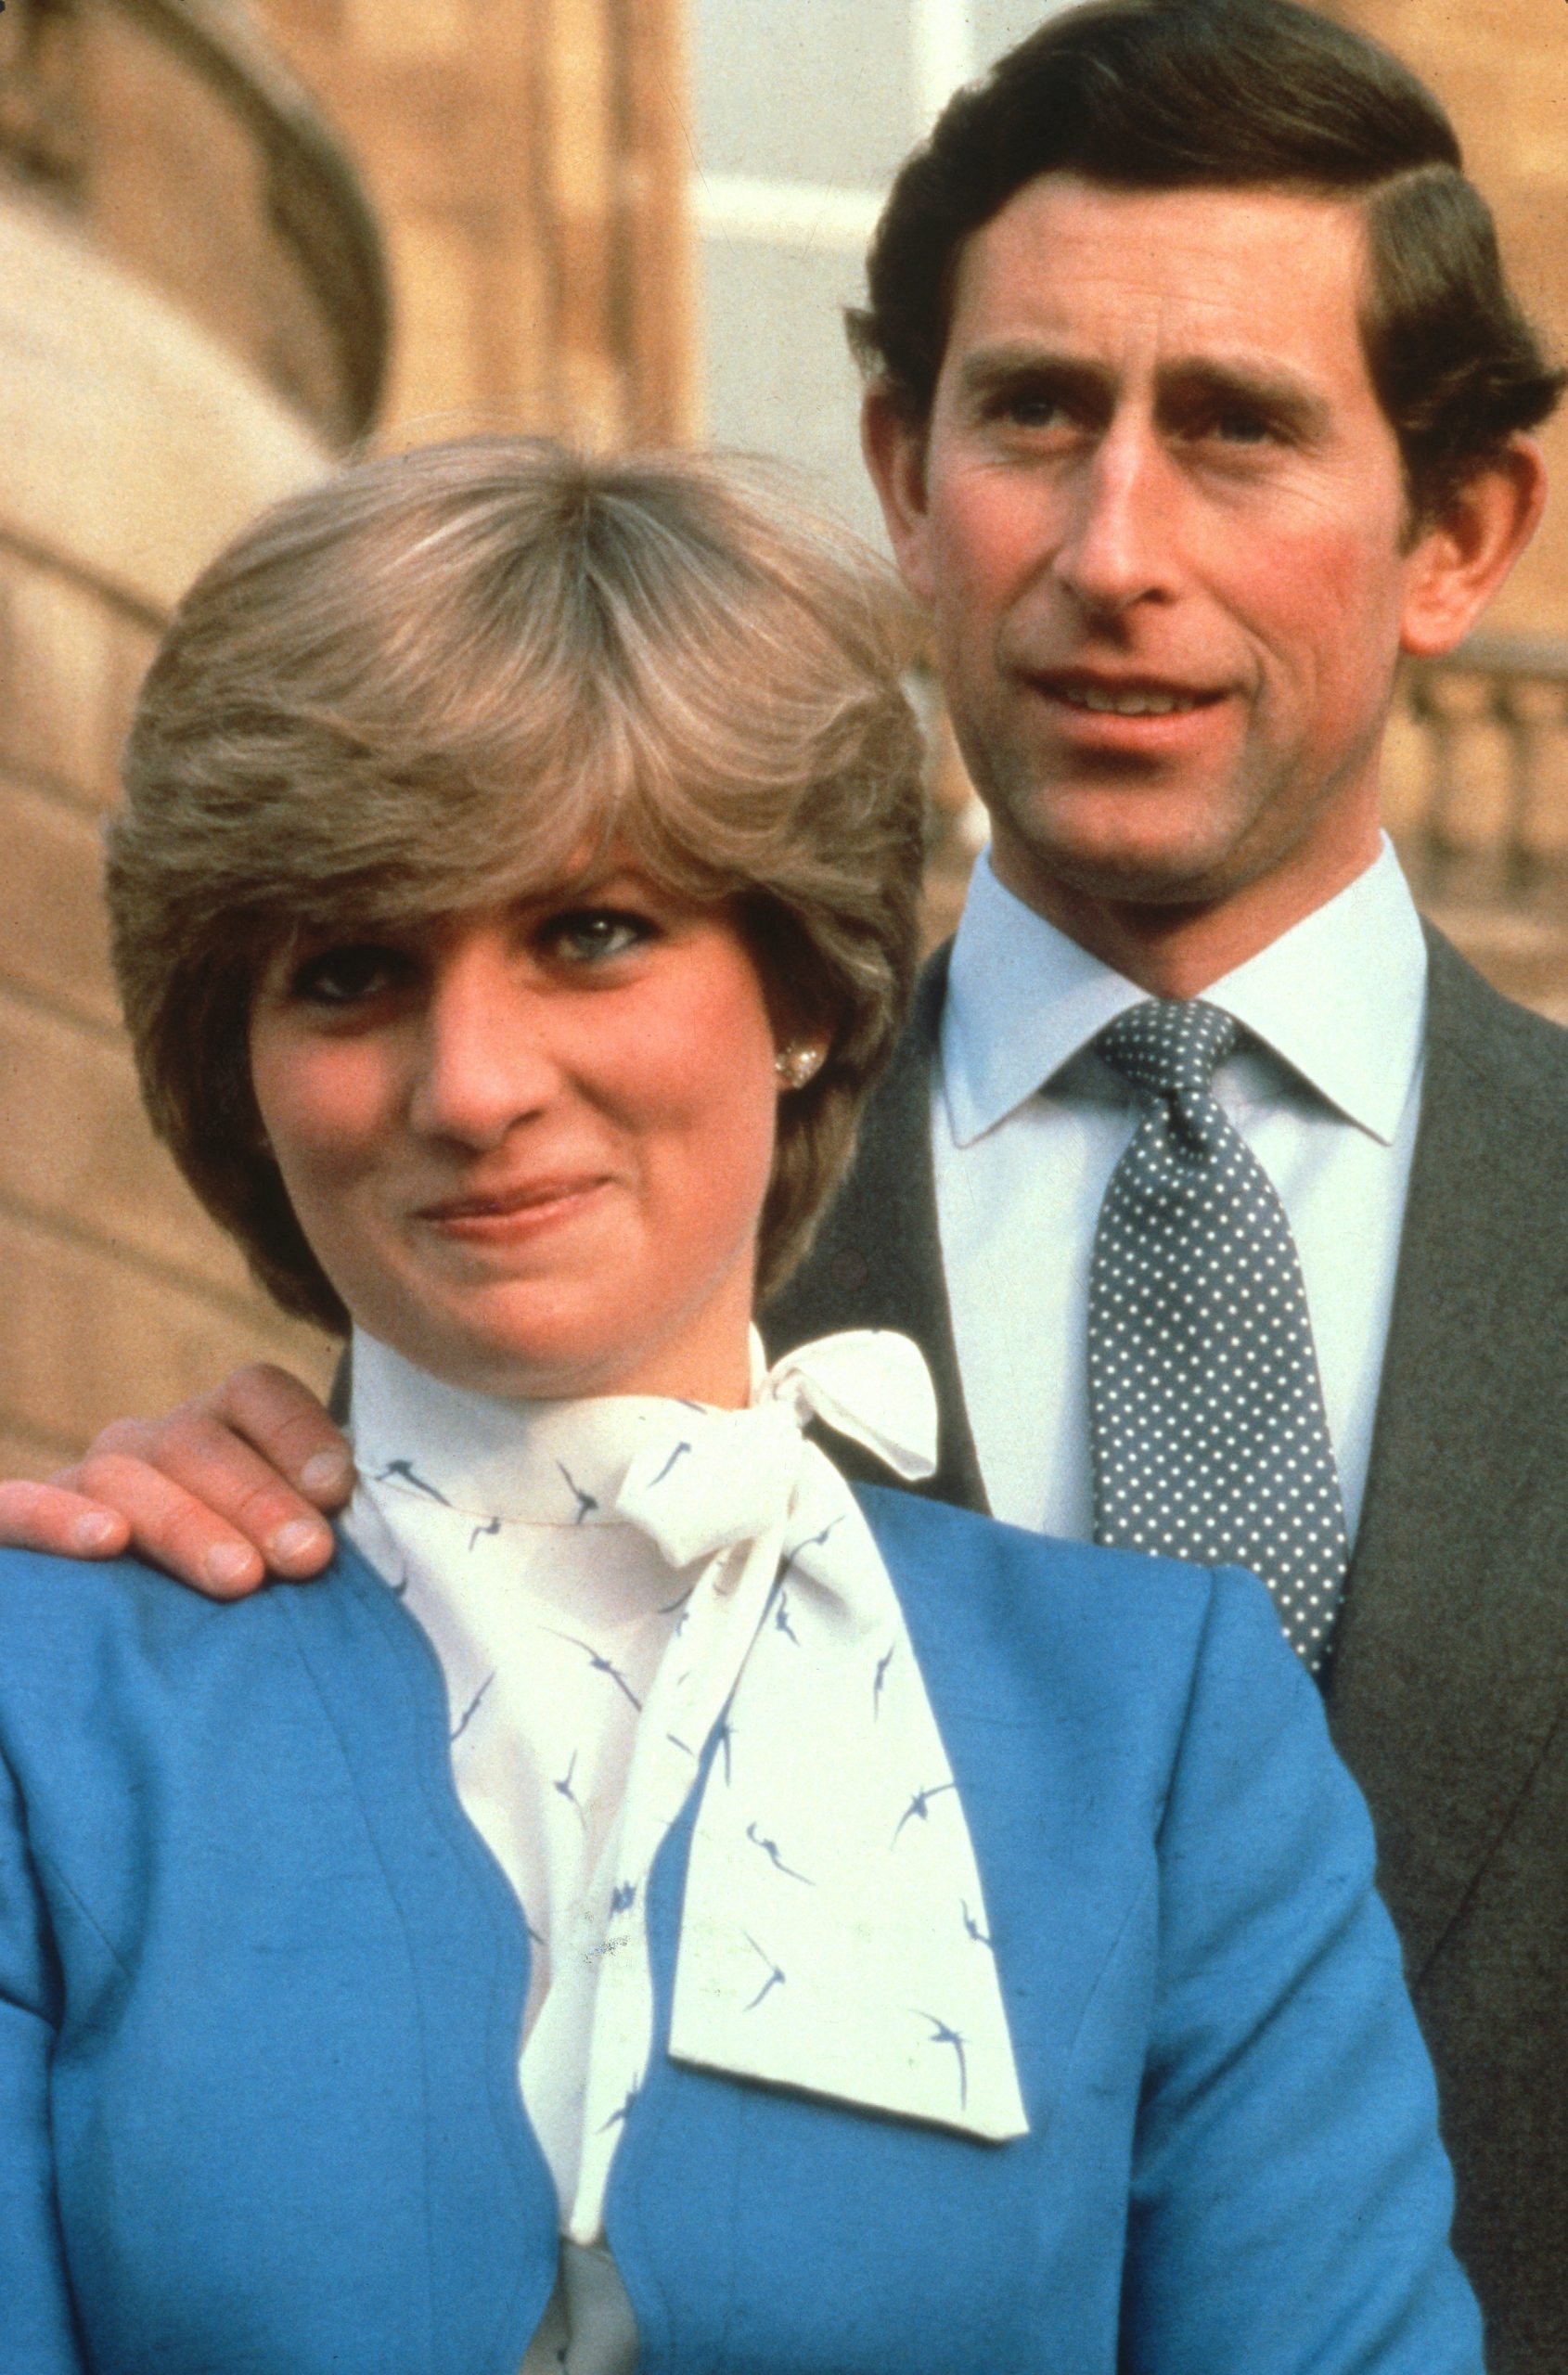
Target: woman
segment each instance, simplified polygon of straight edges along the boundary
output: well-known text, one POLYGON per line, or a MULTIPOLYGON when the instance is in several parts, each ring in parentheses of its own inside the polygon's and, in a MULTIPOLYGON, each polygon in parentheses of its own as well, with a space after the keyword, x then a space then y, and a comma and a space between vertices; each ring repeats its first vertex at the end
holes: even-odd
POLYGON ((802 1249, 908 986, 919 858, 919 760, 887 596, 868 566, 730 472, 685 460, 592 464, 502 439, 364 463, 264 520, 205 575, 176 619, 142 696, 109 865, 116 958, 149 1110, 186 1174, 284 1305, 353 1334, 358 1495, 325 1583, 214 1608, 129 1560, 71 1579, 27 1553, 0 1560, 5 1818, 0 1872, 0 2290, 17 2375, 679 2369, 1474 2372, 1475 2311, 1445 2244, 1449 2181, 1362 1810, 1262 1592, 1249 1578, 1043 1542, 886 1490, 854 1496, 803 1427, 816 1419, 913 1478, 932 1466, 930 1381, 902 1339, 841 1337, 763 1372, 749 1314, 802 1249))

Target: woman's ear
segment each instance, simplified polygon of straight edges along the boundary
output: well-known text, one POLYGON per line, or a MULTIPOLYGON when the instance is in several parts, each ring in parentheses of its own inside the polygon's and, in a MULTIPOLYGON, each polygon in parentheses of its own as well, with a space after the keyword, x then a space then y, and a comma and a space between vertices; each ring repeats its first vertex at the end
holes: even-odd
POLYGON ((889 536, 901 573, 910 591, 923 603, 932 600, 925 472, 928 423, 913 423, 886 383, 879 380, 868 387, 862 404, 861 432, 863 456, 879 497, 889 536))
POLYGON ((1420 532, 1407 556, 1405 596, 1401 617, 1401 649, 1416 657, 1436 657, 1457 647, 1506 579, 1533 535, 1544 507, 1547 481, 1544 459, 1535 439, 1516 437, 1502 454, 1482 464, 1453 494, 1442 514, 1420 532))

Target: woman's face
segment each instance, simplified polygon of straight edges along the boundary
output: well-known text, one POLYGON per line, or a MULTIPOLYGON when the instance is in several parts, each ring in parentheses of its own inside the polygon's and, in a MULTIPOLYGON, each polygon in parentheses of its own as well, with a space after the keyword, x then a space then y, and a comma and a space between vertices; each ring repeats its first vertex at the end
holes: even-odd
POLYGON ((515 1397, 652 1392, 735 1406, 745 1401, 757 1226, 772 1162, 777 1105, 776 1041, 760 979, 728 913, 694 905, 621 867, 553 896, 376 937, 308 943, 271 967, 255 1001, 250 1047, 257 1103, 293 1208, 317 1258, 355 1321, 414 1362, 452 1383, 515 1397))

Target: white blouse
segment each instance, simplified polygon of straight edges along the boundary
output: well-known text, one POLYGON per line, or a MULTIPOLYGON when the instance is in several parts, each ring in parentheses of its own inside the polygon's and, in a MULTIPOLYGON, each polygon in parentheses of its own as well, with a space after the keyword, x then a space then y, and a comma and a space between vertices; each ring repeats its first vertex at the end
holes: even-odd
POLYGON ((752 1408, 733 1413, 651 1396, 545 1403, 506 1402, 441 1384, 361 1332, 354 1339, 353 1426, 360 1480, 345 1529, 430 1636, 445 1675, 458 1797, 518 1894, 533 1946, 519 2064, 523 2102, 554 2178, 566 2237, 596 2245, 613 2155, 650 2053, 654 2015, 642 1900, 658 1844, 700 1785, 684 1898, 669 2050, 674 2057, 998 2138, 1026 2129, 964 1815, 891 1581, 850 1488, 801 1429, 814 1415, 874 1449, 906 1478, 932 1470, 935 1404, 920 1355, 904 1338, 866 1330, 809 1346, 767 1373, 756 1343, 752 1408))

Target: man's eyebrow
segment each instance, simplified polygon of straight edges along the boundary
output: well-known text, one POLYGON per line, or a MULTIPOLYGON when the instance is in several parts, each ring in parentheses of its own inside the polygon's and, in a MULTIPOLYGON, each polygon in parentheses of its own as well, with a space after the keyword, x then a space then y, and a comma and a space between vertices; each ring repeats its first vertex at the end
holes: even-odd
POLYGON ((1306 441, 1326 436, 1331 422, 1331 408, 1326 398, 1303 376, 1251 359, 1198 355, 1163 361, 1156 371, 1156 402, 1159 409, 1230 406, 1259 412, 1286 430, 1306 441))
POLYGON ((963 358, 958 374, 961 392, 969 399, 982 398, 1026 381, 1048 381, 1053 385, 1103 392, 1113 385, 1114 374, 1102 364, 1067 351, 1021 342, 997 344, 976 349, 963 358))
MULTIPOLYGON (((1253 356, 1194 353, 1163 359, 1156 369, 1156 401, 1162 409, 1223 404, 1259 411, 1289 433, 1306 441, 1326 436, 1331 421, 1331 405, 1308 379, 1253 356)), ((978 348, 962 359, 958 375, 961 395, 971 404, 1028 384, 1047 385, 1072 393, 1114 401, 1118 373, 1112 365, 1071 351, 1020 341, 978 348)))

